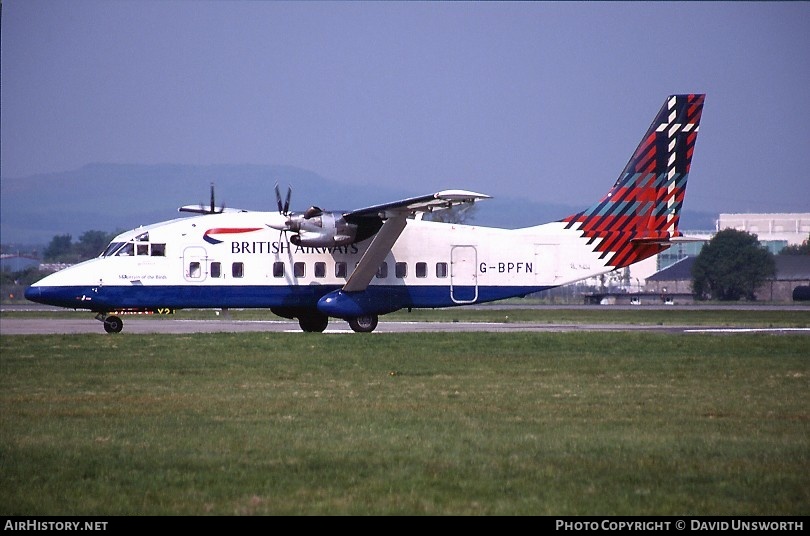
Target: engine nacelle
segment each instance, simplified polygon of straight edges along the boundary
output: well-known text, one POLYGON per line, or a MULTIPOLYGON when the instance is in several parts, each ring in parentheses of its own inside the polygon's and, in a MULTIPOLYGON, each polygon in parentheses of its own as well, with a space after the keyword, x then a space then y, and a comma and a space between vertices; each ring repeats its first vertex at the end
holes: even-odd
POLYGON ((290 242, 298 246, 317 247, 344 246, 356 242, 357 232, 357 225, 347 223, 340 212, 326 212, 310 209, 304 215, 292 217, 288 223, 290 230, 297 233, 290 237, 290 242))

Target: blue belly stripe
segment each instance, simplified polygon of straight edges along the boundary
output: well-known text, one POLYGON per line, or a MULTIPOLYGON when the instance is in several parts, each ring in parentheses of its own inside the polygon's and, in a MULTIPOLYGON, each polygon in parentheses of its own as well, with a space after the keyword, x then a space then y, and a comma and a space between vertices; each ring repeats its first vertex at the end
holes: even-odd
MULTIPOLYGON (((79 286, 47 287, 33 286, 26 290, 25 297, 30 301, 63 307, 105 312, 119 309, 186 308, 274 308, 318 309, 318 303, 324 296, 339 290, 341 286, 331 285, 280 286, 198 286, 184 285, 168 286, 144 285, 113 286, 109 285, 101 287, 79 286)), ((361 293, 355 293, 355 302, 360 303, 354 311, 363 311, 367 314, 382 314, 404 308, 430 308, 459 306, 452 300, 450 286, 432 286, 374 285, 361 293)), ((552 288, 551 286, 479 286, 477 304, 513 297, 523 296, 552 288)), ((457 294, 473 295, 475 287, 457 287, 452 291, 457 294)))

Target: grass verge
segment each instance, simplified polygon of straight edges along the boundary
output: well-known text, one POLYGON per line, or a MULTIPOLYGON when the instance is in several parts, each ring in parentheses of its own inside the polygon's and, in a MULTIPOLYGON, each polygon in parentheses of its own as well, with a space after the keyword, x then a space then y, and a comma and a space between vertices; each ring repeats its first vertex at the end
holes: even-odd
POLYGON ((373 337, 272 333, 265 334, 5 336, 0 338, 0 510, 5 515, 397 514, 546 515, 807 515, 810 511, 810 337, 760 334, 725 336, 613 332, 609 333, 459 333, 381 334, 373 337))

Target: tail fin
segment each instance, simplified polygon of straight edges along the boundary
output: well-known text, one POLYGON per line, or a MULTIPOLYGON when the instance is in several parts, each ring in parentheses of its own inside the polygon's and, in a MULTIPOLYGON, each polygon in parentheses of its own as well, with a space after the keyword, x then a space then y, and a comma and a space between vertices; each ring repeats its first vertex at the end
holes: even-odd
POLYGON ((602 255, 601 259, 608 258, 605 264, 618 268, 637 262, 668 248, 670 238, 681 236, 678 226, 689 170, 699 126, 705 95, 701 94, 669 96, 612 189, 596 204, 585 210, 562 219, 567 228, 580 230, 602 255))

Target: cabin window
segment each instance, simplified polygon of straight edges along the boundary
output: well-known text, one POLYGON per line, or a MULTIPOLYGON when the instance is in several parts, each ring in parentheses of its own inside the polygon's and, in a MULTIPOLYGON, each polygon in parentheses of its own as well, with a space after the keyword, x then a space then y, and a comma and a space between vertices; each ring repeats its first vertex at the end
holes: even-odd
POLYGON ((436 277, 440 278, 444 278, 447 277, 448 273, 448 267, 447 263, 443 262, 438 262, 440 263, 436 263, 436 277))
POLYGON ((189 278, 201 278, 201 267, 200 262, 193 261, 189 263, 189 278))
POLYGON ((273 276, 277 278, 280 278, 284 277, 284 263, 279 261, 273 263, 273 276))
POLYGON ((221 276, 221 263, 219 262, 212 262, 210 266, 210 271, 211 277, 216 278, 220 278, 221 276))
POLYGON ((339 278, 347 278, 347 262, 336 262, 335 267, 335 276, 339 278))
POLYGON ((395 265, 395 274, 396 278, 405 278, 407 275, 407 263, 403 262, 397 262, 395 265))
POLYGON ((147 244, 137 244, 136 247, 136 254, 140 256, 145 255, 149 255, 149 245, 147 244))
POLYGON ((416 265, 415 274, 417 278, 423 278, 427 277, 427 263, 423 262, 417 262, 416 265))
POLYGON ((162 244, 153 243, 151 246, 151 256, 165 256, 165 250, 166 244, 162 244))
POLYGON ((376 277, 382 279, 382 278, 386 278, 388 275, 388 266, 386 262, 383 262, 379 267, 376 273, 376 277))
POLYGON ((324 278, 326 275, 326 264, 323 262, 316 262, 314 266, 314 274, 316 278, 324 278))
POLYGON ((244 264, 241 262, 234 262, 232 265, 232 277, 237 278, 242 278, 244 275, 244 264))
POLYGON ((295 262, 293 267, 294 271, 294 277, 298 278, 302 278, 305 277, 306 270, 305 269, 306 266, 304 262, 295 262))

